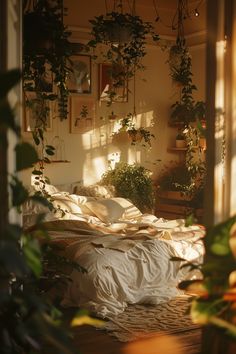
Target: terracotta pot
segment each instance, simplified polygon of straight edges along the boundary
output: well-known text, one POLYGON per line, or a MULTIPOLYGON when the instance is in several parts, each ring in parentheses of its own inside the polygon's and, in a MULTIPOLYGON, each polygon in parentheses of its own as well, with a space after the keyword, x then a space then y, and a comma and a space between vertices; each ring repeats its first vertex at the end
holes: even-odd
POLYGON ((200 137, 199 142, 199 147, 204 148, 202 149, 206 149, 206 138, 204 137, 200 137))

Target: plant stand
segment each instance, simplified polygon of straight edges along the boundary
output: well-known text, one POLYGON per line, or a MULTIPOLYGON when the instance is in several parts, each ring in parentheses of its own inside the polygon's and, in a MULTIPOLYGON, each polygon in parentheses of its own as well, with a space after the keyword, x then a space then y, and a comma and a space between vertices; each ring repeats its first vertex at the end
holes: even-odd
POLYGON ((194 214, 198 222, 202 222, 203 213, 203 209, 197 209, 193 208, 190 204, 191 198, 185 195, 179 191, 157 191, 157 201, 155 213, 156 217, 162 217, 167 219, 171 219, 186 218, 189 214, 194 214))

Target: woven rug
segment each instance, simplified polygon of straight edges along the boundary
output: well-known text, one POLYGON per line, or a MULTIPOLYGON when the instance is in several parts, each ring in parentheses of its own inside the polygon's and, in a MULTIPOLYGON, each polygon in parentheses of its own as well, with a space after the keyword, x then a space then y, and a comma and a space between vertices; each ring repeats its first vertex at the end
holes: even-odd
POLYGON ((188 296, 180 296, 166 303, 153 306, 147 305, 131 305, 121 314, 108 321, 106 324, 106 330, 108 334, 114 337, 119 341, 124 342, 128 342, 143 338, 161 335, 171 334, 178 337, 182 342, 186 353, 199 353, 200 349, 201 333, 201 329, 199 326, 192 323, 189 313, 190 299, 188 296))

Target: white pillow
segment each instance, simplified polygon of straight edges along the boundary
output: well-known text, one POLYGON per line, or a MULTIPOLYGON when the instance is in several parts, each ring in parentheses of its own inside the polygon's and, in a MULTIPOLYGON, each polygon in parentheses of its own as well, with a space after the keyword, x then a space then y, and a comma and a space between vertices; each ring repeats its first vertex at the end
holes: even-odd
POLYGON ((70 195, 65 195, 57 193, 58 194, 53 194, 51 197, 53 206, 56 208, 60 207, 59 208, 66 212, 72 213, 81 214, 83 213, 79 205, 76 203, 74 201, 71 197, 70 199, 70 195))
POLYGON ((116 197, 118 198, 102 199, 93 201, 89 201, 84 204, 99 218, 99 219, 105 223, 113 223, 113 222, 126 219, 129 220, 142 215, 139 209, 134 206, 131 202, 124 198, 116 197))

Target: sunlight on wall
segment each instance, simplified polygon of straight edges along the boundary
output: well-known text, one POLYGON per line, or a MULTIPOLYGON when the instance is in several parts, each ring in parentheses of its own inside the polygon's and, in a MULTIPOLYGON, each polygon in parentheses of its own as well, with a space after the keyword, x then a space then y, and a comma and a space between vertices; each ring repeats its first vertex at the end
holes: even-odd
POLYGON ((101 176, 106 169, 107 163, 107 158, 106 156, 92 157, 90 152, 86 155, 86 160, 83 167, 83 177, 84 183, 85 185, 89 185, 94 183, 99 180, 101 176))
POLYGON ((225 170, 223 154, 224 154, 223 149, 224 149, 223 144, 225 133, 225 116, 224 112, 225 108, 225 97, 224 72, 225 68, 224 63, 225 58, 226 42, 225 40, 221 40, 216 43, 217 74, 216 78, 215 95, 215 105, 216 109, 215 126, 216 155, 215 167, 214 176, 214 182, 215 188, 214 192, 215 196, 215 209, 216 215, 222 215, 222 211, 224 207, 224 190, 225 178, 224 174, 225 170))
MULTIPOLYGON (((82 143, 85 154, 85 160, 83 166, 83 180, 86 185, 92 184, 99 180, 102 174, 106 171, 108 167, 114 168, 116 163, 122 161, 126 162, 130 164, 137 163, 142 163, 142 161, 145 156, 147 148, 143 147, 142 143, 135 145, 131 145, 131 142, 126 132, 115 134, 118 133, 121 126, 120 120, 119 119, 112 121, 103 121, 102 125, 95 127, 91 134, 86 133, 82 135, 82 143), (113 137, 114 133, 116 137, 113 137)), ((150 110, 136 115, 133 122, 136 128, 143 127, 148 129, 153 126, 153 119, 154 111, 150 110)))

